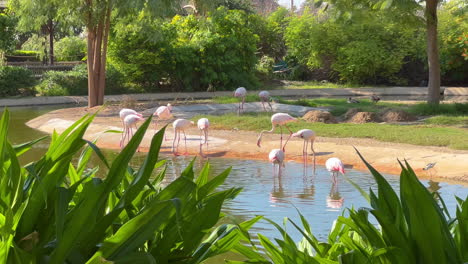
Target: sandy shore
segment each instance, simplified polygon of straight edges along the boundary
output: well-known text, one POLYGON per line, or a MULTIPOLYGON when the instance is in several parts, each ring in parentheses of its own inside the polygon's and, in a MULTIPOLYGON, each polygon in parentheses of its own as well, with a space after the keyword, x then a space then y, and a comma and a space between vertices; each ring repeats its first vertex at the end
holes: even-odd
MULTIPOLYGON (((323 165, 327 159, 333 156, 341 159, 347 167, 362 170, 366 169, 353 147, 357 148, 370 164, 382 173, 399 174, 400 168, 397 159, 408 161, 420 178, 429 178, 451 182, 468 183, 468 151, 453 150, 443 147, 432 147, 382 142, 370 139, 344 138, 328 138, 319 136, 314 145, 316 153, 317 163, 323 165), (421 170, 429 162, 437 162, 436 166, 429 172, 421 170)), ((242 131, 212 130, 210 133, 208 157, 223 157, 247 159, 256 159, 267 160, 269 151, 275 148, 279 148, 279 134, 265 134, 261 149, 256 146, 258 132, 242 131)), ((104 134, 103 132, 110 129, 116 129, 121 130, 121 125, 116 108, 108 107, 100 112, 91 125, 85 135, 86 139, 92 140, 99 137, 98 144, 101 148, 119 149, 119 143, 120 135, 113 133, 104 134)), ((50 134, 54 129, 61 132, 74 122, 85 114, 95 111, 82 107, 56 110, 29 121, 27 125, 50 134)), ((286 151, 286 160, 303 161, 302 152, 303 140, 292 138, 288 144, 286 151)), ((197 155, 199 151, 199 132, 195 126, 187 131, 187 151, 189 155, 197 155)), ((163 142, 162 152, 170 155, 173 135, 171 125, 167 132, 168 141, 163 142)), ((141 146, 141 151, 147 151, 151 137, 155 131, 153 126, 147 132, 141 146)), ((179 152, 185 152, 182 139, 179 152)), ((312 156, 309 152, 309 162, 313 161, 312 156)))

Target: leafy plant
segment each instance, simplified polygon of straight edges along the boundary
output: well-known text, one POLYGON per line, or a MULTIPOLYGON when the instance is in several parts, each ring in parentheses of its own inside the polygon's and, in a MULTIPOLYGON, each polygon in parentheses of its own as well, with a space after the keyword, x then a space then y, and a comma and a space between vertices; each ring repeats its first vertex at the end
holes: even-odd
POLYGON ((76 36, 68 37, 63 38, 56 42, 55 47, 55 56, 58 61, 81 61, 86 55, 86 40, 76 36))
POLYGON ((20 67, 8 66, 0 66, 0 97, 11 96, 21 94, 21 89, 32 89, 32 88, 36 82, 33 75, 32 71, 25 68, 20 67))
POLYGON ((9 112, 5 109, 0 124, 0 241, 0 263, 101 263, 107 261, 121 263, 159 263, 199 263, 208 258, 227 251, 243 238, 246 231, 259 217, 238 225, 226 224, 213 228, 223 216, 220 211, 224 202, 234 198, 242 189, 234 188, 218 191, 217 187, 224 182, 229 173, 230 168, 209 180, 210 166, 207 162, 196 179, 193 169, 193 161, 176 180, 166 185, 162 184, 165 173, 164 162, 158 156, 164 132, 164 128, 154 136, 145 160, 137 170, 128 166, 151 121, 151 117, 140 127, 128 144, 111 163, 94 143, 81 138, 95 116, 85 116, 73 124, 60 135, 54 132, 47 152, 38 160, 23 167, 19 166, 18 157, 44 138, 12 147, 7 138, 9 112), (104 178, 95 177, 99 168, 88 168, 88 161, 94 152, 108 170, 104 178), (76 163, 71 161, 82 150, 76 163), (154 168, 160 171, 152 178, 154 168))
POLYGON ((349 217, 340 216, 335 222, 326 242, 321 242, 313 235, 307 220, 299 213, 303 227, 286 217, 284 223, 289 222, 303 235, 303 239, 298 243, 294 242, 284 228, 269 220, 281 233, 282 238, 275 239, 276 244, 260 234, 258 235, 261 244, 265 250, 266 257, 260 254, 256 247, 244 248, 238 251, 250 259, 244 263, 395 263, 466 263, 468 259, 468 243, 466 239, 468 235, 468 199, 463 200, 457 197, 458 205, 455 218, 451 218, 446 209, 443 201, 439 196, 440 204, 421 182, 417 178, 414 172, 408 163, 400 163, 402 170, 400 177, 400 196, 396 193, 382 175, 369 164, 365 160, 358 151, 359 155, 370 171, 377 183, 378 189, 376 194, 371 188, 368 194, 353 183, 370 203, 371 208, 348 209, 349 217), (370 219, 370 215, 379 223, 377 228, 370 219))

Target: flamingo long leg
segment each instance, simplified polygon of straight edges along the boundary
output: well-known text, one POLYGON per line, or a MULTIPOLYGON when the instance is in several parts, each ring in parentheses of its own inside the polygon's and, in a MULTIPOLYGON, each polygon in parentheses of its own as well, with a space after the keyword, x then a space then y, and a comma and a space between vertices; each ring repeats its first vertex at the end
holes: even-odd
POLYGON ((316 157, 315 153, 316 154, 313 147, 314 142, 315 141, 311 140, 311 150, 313 154, 313 169, 315 174, 316 168, 316 157))
POLYGON ((124 130, 122 134, 121 144, 119 145, 121 145, 121 149, 124 147, 125 141, 127 134, 127 129, 128 128, 124 127, 124 130))
POLYGON ((242 97, 242 110, 244 110, 244 107, 243 109, 245 101, 245 97, 246 96, 242 97))
POLYGON ((205 131, 205 135, 206 149, 207 153, 208 151, 208 146, 209 148, 208 139, 208 128, 206 128, 205 131))
POLYGON ((268 101, 267 102, 270 107, 271 111, 273 111, 271 103, 268 101))
POLYGON ((178 130, 174 129, 174 135, 172 147, 172 151, 175 156, 177 152, 176 149, 175 144, 177 137, 177 131, 178 130))
POLYGON ((284 152, 283 146, 282 148, 283 145, 282 144, 283 135, 282 137, 283 133, 282 130, 282 126, 280 126, 280 134, 281 132, 280 141, 280 149, 283 149, 284 152))
POLYGON ((183 130, 184 135, 185 147, 185 154, 188 154, 187 150, 187 146, 186 135, 185 130, 183 130))

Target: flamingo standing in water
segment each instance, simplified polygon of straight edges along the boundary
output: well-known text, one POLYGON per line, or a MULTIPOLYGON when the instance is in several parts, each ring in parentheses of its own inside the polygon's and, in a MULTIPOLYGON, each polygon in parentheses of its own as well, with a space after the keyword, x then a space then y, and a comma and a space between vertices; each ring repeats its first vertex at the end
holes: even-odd
MULTIPOLYGON (((172 111, 172 106, 169 102, 167 105, 168 106, 161 106, 156 109, 153 115, 159 119, 155 119, 155 132, 156 134, 157 126, 157 121, 160 120, 167 120, 173 118, 171 111, 172 111)), ((166 134, 165 136, 164 135, 166 141, 166 134)))
POLYGON ((181 130, 184 134, 185 146, 185 153, 183 154, 187 154, 186 136, 185 131, 190 125, 194 125, 194 122, 189 120, 183 119, 178 119, 173 122, 174 133, 174 137, 172 147, 172 152, 176 157, 177 153, 178 146, 180 142, 180 134, 181 130), (177 139, 177 145, 176 147, 175 143, 177 139))
POLYGON ((315 167, 316 161, 315 152, 313 146, 316 135, 315 132, 309 129, 302 129, 297 132, 292 134, 292 137, 296 137, 301 138, 304 140, 303 147, 303 155, 305 163, 307 163, 307 149, 309 141, 310 141, 311 145, 311 150, 313 154, 313 168, 315 173, 315 167))
POLYGON ((296 121, 297 119, 285 113, 277 113, 273 115, 272 114, 271 120, 272 126, 271 130, 262 130, 260 134, 257 141, 257 146, 261 148, 261 140, 264 133, 272 133, 274 130, 276 126, 280 126, 281 132, 280 148, 285 152, 285 147, 290 138, 293 133, 286 124, 290 122, 296 121), (283 147, 282 142, 283 137, 282 128, 284 126, 289 130, 290 134, 283 147))
POLYGON ((129 115, 135 115, 141 117, 142 117, 142 114, 139 113, 132 109, 124 108, 120 110, 119 115, 120 118, 122 123, 123 131, 122 135, 121 136, 120 145, 121 149, 123 146, 123 142, 125 130, 125 126, 126 128, 124 121, 125 117, 129 115))
POLYGON ((336 178, 339 172, 343 174, 344 175, 345 173, 344 166, 341 160, 337 158, 333 157, 331 158, 329 158, 326 162, 326 167, 329 172, 331 172, 331 174, 333 178, 333 183, 336 184, 337 184, 337 178, 336 178))
POLYGON ((123 148, 125 141, 126 137, 127 138, 127 142, 129 142, 131 137, 134 135, 132 125, 136 126, 135 127, 137 130, 136 123, 137 122, 145 119, 140 115, 128 114, 124 119, 124 129, 125 131, 120 144, 121 146, 121 148, 123 148))
POLYGON ((245 98, 247 94, 247 90, 243 87, 240 87, 236 89, 234 93, 234 97, 239 97, 241 98, 241 102, 239 102, 239 106, 238 110, 239 114, 243 109, 243 106, 245 102, 245 98))
POLYGON ((267 91, 261 91, 259 94, 260 99, 264 110, 267 111, 266 107, 265 106, 265 101, 270 107, 271 111, 273 111, 272 107, 270 103, 270 93, 267 91))
POLYGON ((206 118, 202 118, 198 120, 197 125, 200 130, 200 155, 203 156, 204 156, 202 152, 202 146, 205 142, 207 151, 208 151, 208 131, 210 124, 208 119, 206 118), (202 139, 202 135, 204 135, 204 142, 202 139))
POLYGON ((282 174, 281 173, 281 167, 284 167, 284 159, 285 155, 282 149, 274 149, 270 151, 269 156, 269 161, 273 164, 273 168, 274 174, 276 174, 275 167, 276 164, 278 164, 278 175, 282 174))

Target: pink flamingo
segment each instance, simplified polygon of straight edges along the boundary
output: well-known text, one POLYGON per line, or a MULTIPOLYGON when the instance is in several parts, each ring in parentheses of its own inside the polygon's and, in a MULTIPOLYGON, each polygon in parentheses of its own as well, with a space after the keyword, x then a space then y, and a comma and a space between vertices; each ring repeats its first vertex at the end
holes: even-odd
POLYGON ((304 140, 303 147, 303 155, 305 163, 307 163, 307 149, 309 141, 310 141, 311 145, 311 150, 313 154, 313 164, 314 174, 315 172, 315 167, 316 161, 315 152, 313 146, 314 141, 316 136, 315 132, 309 129, 302 129, 297 132, 292 134, 292 137, 296 137, 301 138, 304 140))
POLYGON ((189 120, 183 119, 178 119, 173 122, 174 133, 174 137, 172 147, 172 151, 175 156, 177 156, 177 152, 178 146, 180 142, 180 133, 182 130, 184 134, 185 146, 185 153, 183 154, 187 154, 186 136, 185 131, 190 125, 194 125, 194 122, 189 120), (177 146, 175 146, 175 143, 177 139, 177 146))
POLYGON ((280 148, 282 148, 283 152, 285 152, 285 147, 290 138, 293 133, 286 124, 290 122, 296 121, 297 119, 285 113, 277 113, 272 115, 271 120, 272 126, 271 130, 262 130, 260 134, 257 141, 257 146, 261 148, 261 140, 264 132, 265 133, 272 133, 274 130, 276 126, 280 126, 281 131, 281 135, 280 148), (290 131, 290 135, 283 147, 282 142, 283 136, 282 129, 283 125, 284 126, 290 131))
POLYGON ((198 120, 197 125, 200 130, 200 155, 203 156, 204 156, 202 152, 202 146, 205 142, 206 146, 208 152, 208 132, 210 124, 208 119, 206 118, 202 118, 198 120), (204 135, 204 142, 202 139, 202 135, 204 135))
POLYGON ((342 173, 344 175, 345 173, 344 166, 341 160, 335 157, 331 157, 333 158, 329 158, 326 162, 326 167, 329 172, 331 172, 331 174, 333 178, 333 183, 336 184, 337 184, 337 178, 338 172, 342 173))
POLYGON ((270 107, 271 111, 273 111, 272 107, 270 103, 270 93, 267 91, 261 91, 259 94, 260 99, 264 110, 267 111, 266 107, 265 106, 265 101, 270 107))
POLYGON ((245 102, 245 98, 247 94, 247 90, 243 87, 240 87, 236 89, 234 93, 234 97, 239 97, 241 98, 241 102, 239 102, 239 106, 238 111, 239 113, 242 109, 243 111, 243 106, 245 102))
POLYGON ((135 127, 135 129, 137 129, 136 124, 136 122, 143 120, 144 120, 142 116, 131 114, 129 115, 127 115, 124 119, 124 129, 125 131, 123 137, 121 141, 121 147, 122 149, 125 142, 126 137, 127 138, 127 142, 129 142, 131 137, 134 135, 132 125, 136 126, 135 127), (127 137, 128 135, 128 139, 127 137))
POLYGON ((125 129, 125 125, 124 120, 126 116, 131 115, 136 115, 140 117, 142 117, 142 114, 139 113, 132 109, 131 109, 124 108, 120 110, 119 115, 120 118, 122 122, 123 130, 124 130, 121 136, 120 145, 121 149, 123 146, 123 141, 125 129))
POLYGON ((278 175, 281 175, 281 167, 284 167, 284 159, 285 155, 282 149, 274 149, 270 151, 269 156, 269 160, 273 165, 273 170, 274 174, 276 174, 275 167, 276 164, 278 164, 278 175))
MULTIPOLYGON (((157 121, 160 120, 167 120, 173 118, 171 111, 172 111, 172 106, 169 102, 167 105, 168 106, 161 106, 156 109, 153 115, 154 116, 158 118, 159 119, 155 119, 155 132, 156 134, 157 126, 157 121)), ((165 141, 166 139, 166 134, 165 136, 165 141)))

